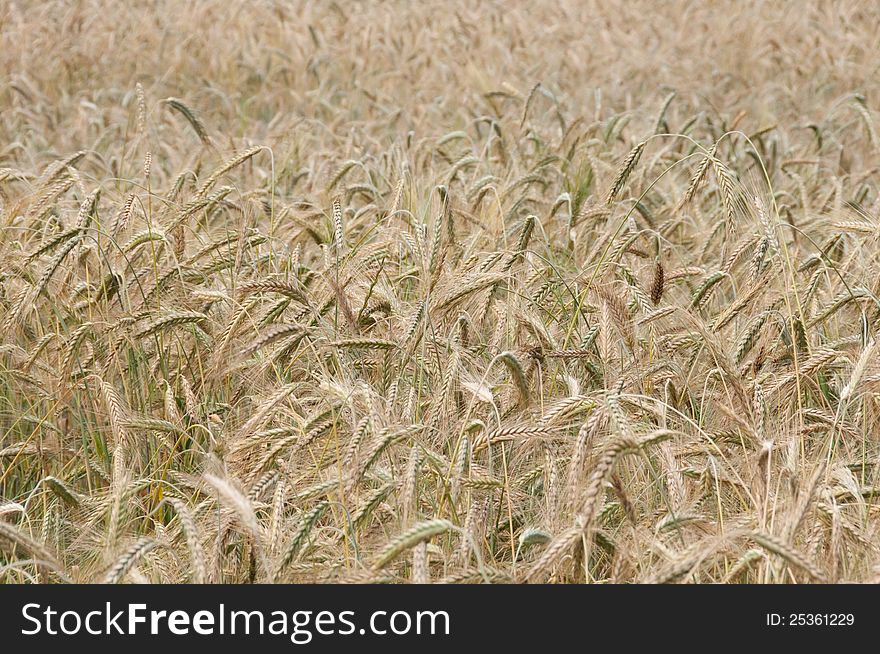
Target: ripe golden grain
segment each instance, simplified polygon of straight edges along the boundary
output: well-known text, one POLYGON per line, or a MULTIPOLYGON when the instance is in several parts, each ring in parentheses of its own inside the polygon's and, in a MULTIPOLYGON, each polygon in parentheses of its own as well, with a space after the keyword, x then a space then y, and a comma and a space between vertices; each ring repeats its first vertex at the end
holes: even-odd
POLYGON ((777 3, 699 3, 671 0, 667 11, 689 21, 660 20, 651 2, 470 2, 443 13, 419 3, 376 4, 355 18, 325 2, 252 3, 237 13, 218 11, 221 1, 148 3, 84 0, 64 12, 40 0, 25 10, 0 2, 1 67, 17 74, 0 92, 0 492, 0 581, 316 582, 796 582, 874 580, 880 563, 880 428, 878 356, 880 269, 877 106, 880 84, 871 55, 880 9, 871 3, 805 4, 793 13, 777 3), (113 57, 94 57, 95 46, 126 33, 113 57), (192 24, 214 48, 190 48, 192 24), (68 35, 70 23, 89 25, 89 40, 68 35))

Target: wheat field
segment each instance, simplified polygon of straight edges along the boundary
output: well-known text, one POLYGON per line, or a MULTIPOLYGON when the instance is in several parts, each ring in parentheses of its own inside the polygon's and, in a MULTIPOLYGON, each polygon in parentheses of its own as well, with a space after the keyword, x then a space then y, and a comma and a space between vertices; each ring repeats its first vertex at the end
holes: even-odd
POLYGON ((2 582, 215 583, 769 583, 864 582, 880 579, 880 245, 878 21, 873 3, 576 1, 350 2, 11 2, 0 3, 0 576, 2 582))

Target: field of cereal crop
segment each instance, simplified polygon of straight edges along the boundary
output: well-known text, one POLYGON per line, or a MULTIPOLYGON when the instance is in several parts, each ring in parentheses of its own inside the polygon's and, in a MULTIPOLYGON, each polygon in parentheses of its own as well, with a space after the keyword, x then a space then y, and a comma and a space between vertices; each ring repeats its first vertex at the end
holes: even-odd
POLYGON ((553 582, 804 583, 872 580, 880 576, 880 172, 879 9, 871 3, 819 2, 473 1, 445 2, 11 1, 0 3, 0 582, 553 582))

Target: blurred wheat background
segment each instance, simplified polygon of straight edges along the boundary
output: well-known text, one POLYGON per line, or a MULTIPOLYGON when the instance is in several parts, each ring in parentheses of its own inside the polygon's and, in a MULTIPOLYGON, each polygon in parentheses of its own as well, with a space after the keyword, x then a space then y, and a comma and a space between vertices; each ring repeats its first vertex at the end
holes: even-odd
POLYGON ((880 309, 878 7, 858 2, 438 2, 10 1, 0 4, 0 580, 7 582, 255 582, 554 583, 870 581, 880 577, 880 352, 875 345, 880 309))

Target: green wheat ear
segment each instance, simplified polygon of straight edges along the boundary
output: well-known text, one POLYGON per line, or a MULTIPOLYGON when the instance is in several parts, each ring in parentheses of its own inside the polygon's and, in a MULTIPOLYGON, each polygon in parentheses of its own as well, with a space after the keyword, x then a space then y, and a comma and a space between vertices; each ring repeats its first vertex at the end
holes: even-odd
POLYGON ((374 570, 382 569, 403 552, 408 550, 420 543, 445 532, 454 529, 454 525, 446 519, 434 519, 417 524, 387 544, 378 555, 373 565, 374 570))

